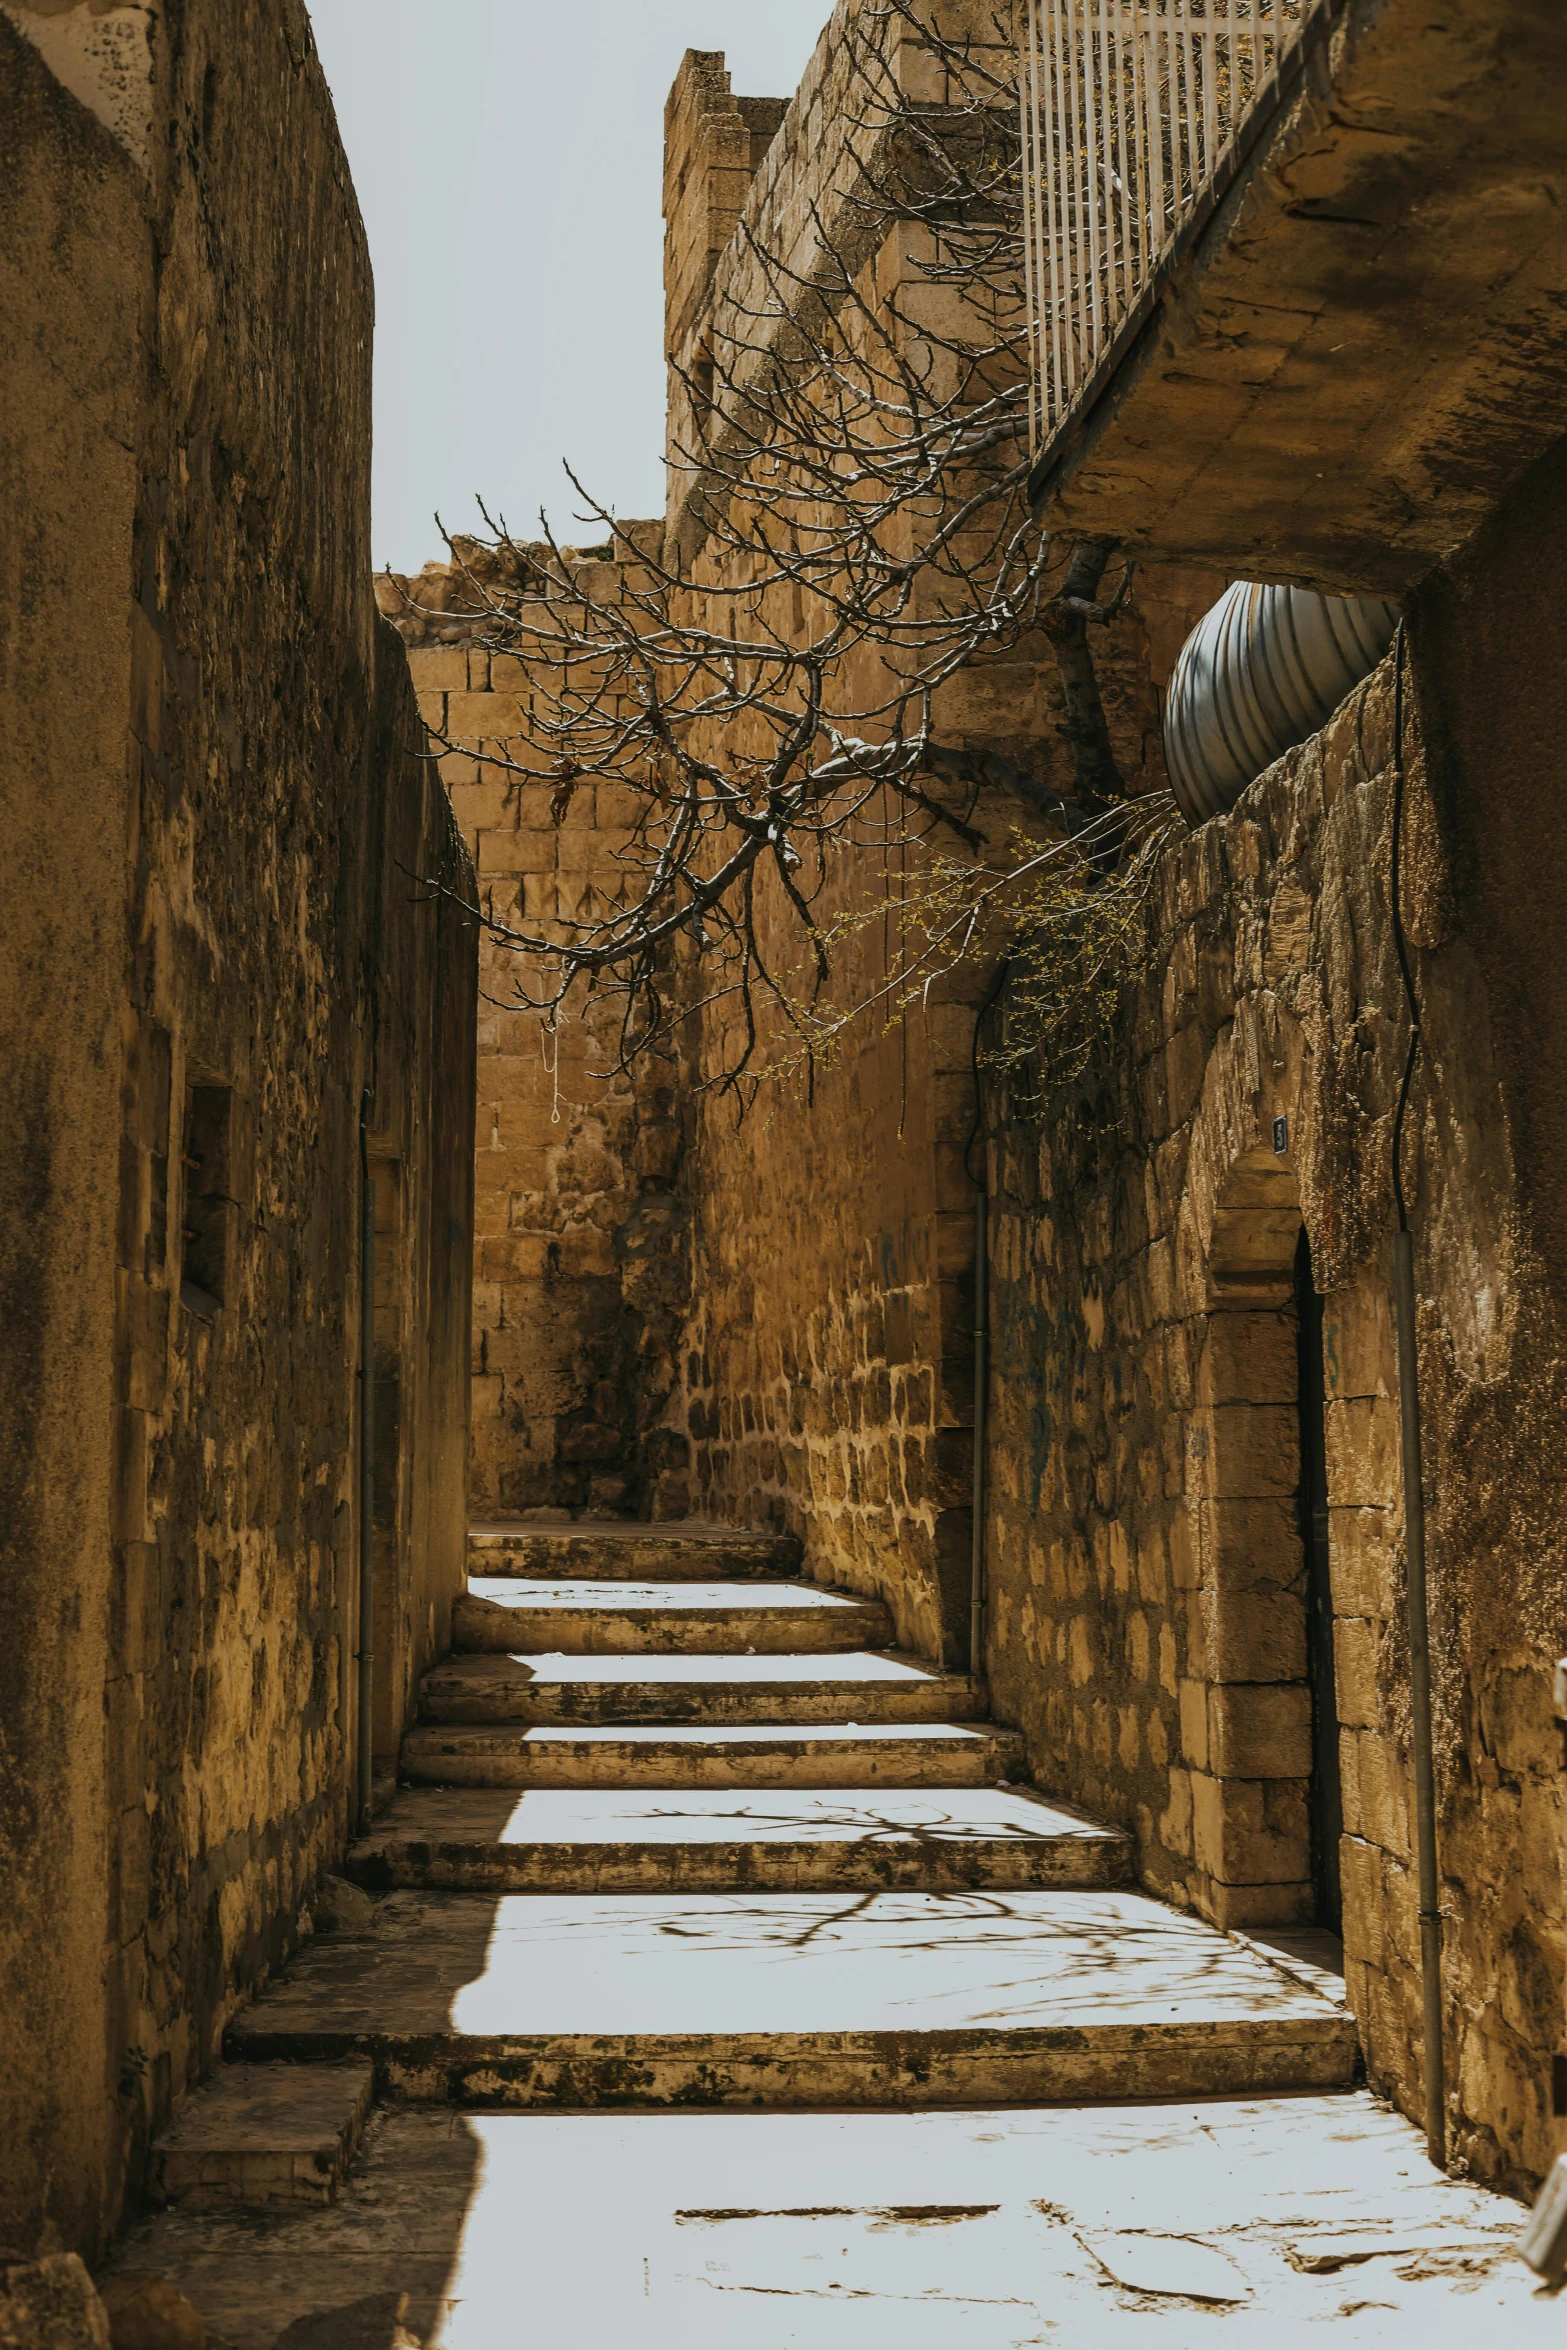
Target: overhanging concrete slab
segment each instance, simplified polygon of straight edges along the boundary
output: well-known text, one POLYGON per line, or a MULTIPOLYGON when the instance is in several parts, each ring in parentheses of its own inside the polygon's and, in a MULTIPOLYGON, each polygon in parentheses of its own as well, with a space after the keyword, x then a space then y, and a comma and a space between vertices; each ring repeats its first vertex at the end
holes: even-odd
POLYGON ((1567 11, 1558 0, 1347 0, 1223 204, 1155 284, 1146 322, 1045 452, 1035 477, 1036 508, 1052 531, 1107 537, 1126 550, 1337 591, 1401 595, 1469 536, 1567 425, 1567 11))

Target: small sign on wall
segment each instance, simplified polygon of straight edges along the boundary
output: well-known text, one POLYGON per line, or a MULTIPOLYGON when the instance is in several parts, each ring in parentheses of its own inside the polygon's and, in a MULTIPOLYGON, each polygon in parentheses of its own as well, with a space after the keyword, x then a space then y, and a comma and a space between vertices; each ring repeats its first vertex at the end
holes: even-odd
POLYGON ((1285 1155, 1289 1146, 1289 1124, 1287 1115, 1277 1115, 1272 1122, 1272 1147, 1275 1155, 1285 1155))

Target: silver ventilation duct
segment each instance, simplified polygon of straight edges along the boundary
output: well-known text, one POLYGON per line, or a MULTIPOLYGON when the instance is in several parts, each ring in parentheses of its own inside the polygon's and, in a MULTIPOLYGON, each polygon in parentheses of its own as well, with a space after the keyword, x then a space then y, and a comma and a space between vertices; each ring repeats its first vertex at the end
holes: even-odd
POLYGON ((1377 665, 1394 639, 1399 606, 1386 600, 1327 597, 1308 590, 1239 582, 1200 620, 1178 656, 1165 705, 1163 731, 1166 762, 1176 800, 1192 827, 1232 807, 1241 794, 1274 760, 1316 732, 1348 692, 1377 665))

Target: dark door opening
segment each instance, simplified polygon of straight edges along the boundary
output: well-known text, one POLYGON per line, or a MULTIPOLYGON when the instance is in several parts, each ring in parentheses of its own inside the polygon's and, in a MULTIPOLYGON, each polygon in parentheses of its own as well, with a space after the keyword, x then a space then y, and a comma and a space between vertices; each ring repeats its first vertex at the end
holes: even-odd
POLYGON ((1300 1511, 1306 1566, 1307 1666, 1311 1694, 1313 1767, 1310 1785, 1311 1839, 1317 1922, 1337 1934, 1342 1930, 1339 1838, 1343 1829, 1333 1636, 1334 1616, 1330 1575, 1328 1492, 1325 1437, 1324 1302, 1316 1290, 1306 1233, 1302 1230, 1294 1262, 1298 1337, 1298 1406, 1301 1468, 1300 1511))

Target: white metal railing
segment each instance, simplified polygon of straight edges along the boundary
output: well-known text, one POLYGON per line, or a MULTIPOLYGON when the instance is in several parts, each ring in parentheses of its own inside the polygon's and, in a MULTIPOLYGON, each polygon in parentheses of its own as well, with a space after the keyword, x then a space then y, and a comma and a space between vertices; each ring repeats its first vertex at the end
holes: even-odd
POLYGON ((1213 188, 1248 120, 1274 95, 1279 73, 1313 22, 1329 12, 1334 0, 1017 0, 1027 299, 1032 359, 1031 442, 1036 454, 1065 417, 1186 222, 1213 188))

